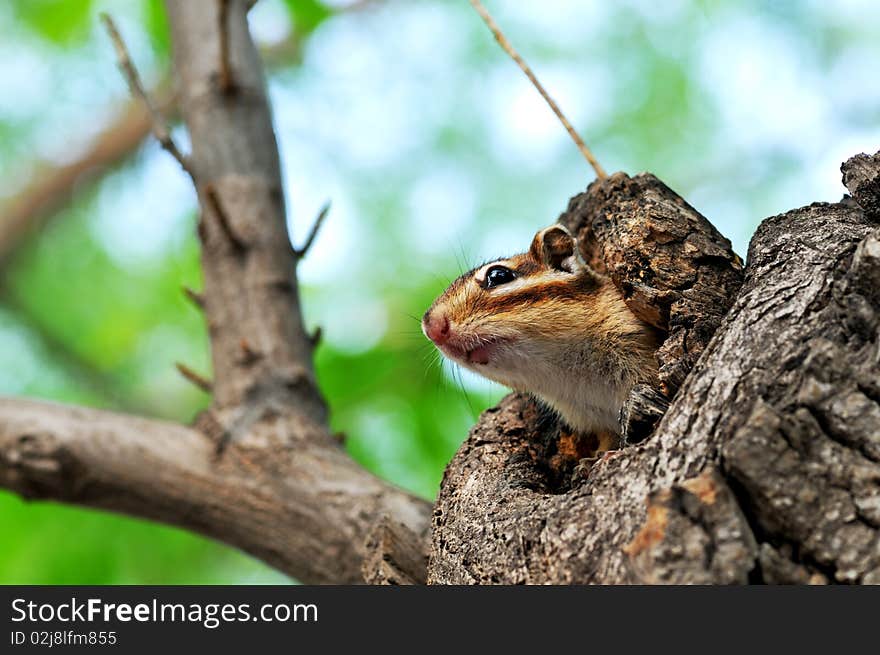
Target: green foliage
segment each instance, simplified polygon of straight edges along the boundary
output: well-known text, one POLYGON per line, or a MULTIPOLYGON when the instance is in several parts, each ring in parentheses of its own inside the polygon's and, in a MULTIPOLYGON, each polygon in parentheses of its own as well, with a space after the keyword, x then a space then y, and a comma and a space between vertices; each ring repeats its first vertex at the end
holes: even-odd
POLYGON ((306 34, 310 33, 329 17, 333 15, 333 10, 318 0, 284 0, 287 7, 291 15, 294 28, 301 34, 306 34))
POLYGON ((172 240, 160 259, 136 267, 117 260, 109 255, 106 245, 95 239, 91 217, 96 205, 88 197, 59 221, 55 221, 39 240, 24 247, 7 273, 7 303, 38 330, 42 339, 65 351, 67 361, 75 361, 80 369, 88 369, 103 389, 114 391, 99 404, 131 409, 150 415, 187 420, 207 401, 205 396, 177 376, 172 367, 176 358, 199 370, 207 371, 209 364, 202 317, 181 294, 182 285, 199 288, 201 275, 198 263, 198 253, 191 216, 179 222, 180 239, 172 240), (156 358, 157 351, 164 352, 164 358, 156 358))
POLYGON ((0 508, 4 529, 4 538, 0 540, 0 581, 4 584, 74 584, 139 582, 143 584, 184 584, 283 583, 287 578, 266 568, 247 557, 184 531, 137 520, 60 506, 28 503, 4 493, 0 498, 0 508))
POLYGON ((146 0, 143 5, 143 20, 146 31, 150 39, 155 54, 162 61, 167 60, 170 50, 170 37, 169 28, 165 11, 161 0, 146 0))
POLYGON ((83 39, 88 33, 93 5, 93 0, 11 0, 11 5, 17 19, 30 30, 57 45, 69 46, 83 39))

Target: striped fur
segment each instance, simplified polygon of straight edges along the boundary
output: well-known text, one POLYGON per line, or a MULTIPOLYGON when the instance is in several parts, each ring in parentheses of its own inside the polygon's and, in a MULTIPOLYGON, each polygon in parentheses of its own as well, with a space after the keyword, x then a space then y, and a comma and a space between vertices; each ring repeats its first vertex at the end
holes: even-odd
POLYGON ((439 346, 444 355, 474 372, 518 391, 531 393, 556 411, 571 428, 580 432, 608 431, 618 433, 618 414, 629 390, 637 382, 652 382, 656 377, 655 353, 659 335, 630 312, 616 287, 608 279, 589 269, 575 252, 569 257, 547 252, 541 236, 550 229, 558 239, 561 228, 555 227, 538 233, 529 252, 482 265, 456 279, 424 315, 423 326, 433 316, 445 316, 449 322, 449 341, 439 346), (506 266, 517 275, 513 281, 486 289, 486 271, 494 265, 506 266))

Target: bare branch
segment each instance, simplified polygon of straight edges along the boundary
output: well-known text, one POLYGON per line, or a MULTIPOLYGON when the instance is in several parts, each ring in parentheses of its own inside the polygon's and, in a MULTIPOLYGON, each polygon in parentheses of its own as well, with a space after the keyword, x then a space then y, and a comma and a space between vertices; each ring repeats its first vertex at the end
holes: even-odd
POLYGON ((185 364, 178 362, 175 365, 180 374, 187 380, 206 393, 211 393, 213 385, 210 380, 199 374, 185 364))
POLYGON ((526 75, 544 99, 561 122, 581 152, 600 180, 608 176, 582 139, 544 88, 528 65, 516 51, 504 35, 500 28, 479 0, 470 0, 471 4, 487 25, 498 43, 515 62, 526 75))
POLYGON ((205 300, 203 295, 186 286, 182 286, 181 289, 185 296, 195 305, 197 309, 204 310, 205 306, 205 300))
MULTIPOLYGON (((77 160, 62 166, 49 168, 39 167, 31 182, 0 207, 2 226, 0 233, 0 266, 27 237, 38 230, 69 200, 74 189, 81 186, 85 180, 98 178, 109 167, 121 161, 139 146, 152 130, 151 116, 140 98, 136 96, 113 121, 101 130, 92 147, 77 160)), ((269 68, 288 65, 299 58, 304 40, 300 34, 294 32, 288 39, 263 49, 260 53, 269 68)), ((168 116, 170 112, 176 113, 168 79, 164 79, 153 89, 146 92, 147 96, 155 99, 158 113, 168 116)), ((367 0, 351 4, 339 9, 339 13, 352 13, 378 3, 373 0, 367 0)))
POLYGON ((166 122, 144 89, 136 68, 131 59, 126 45, 112 18, 109 14, 103 13, 101 17, 115 48, 119 67, 128 84, 132 95, 143 102, 151 117, 151 127, 154 135, 161 145, 181 166, 194 180, 195 177, 188 158, 181 152, 173 140, 166 122))
POLYGON ((304 244, 301 248, 295 250, 296 258, 301 259, 307 254, 313 243, 321 227, 324 220, 329 212, 331 205, 331 201, 328 200, 321 209, 313 223, 312 227, 304 244))
MULTIPOLYGON (((294 457, 279 457, 276 450, 242 452, 231 443, 220 466, 216 462, 213 443, 201 431, 173 423, 31 400, 0 398, 0 486, 26 498, 55 500, 151 519, 198 532, 246 551, 305 583, 362 583, 361 569, 367 535, 386 513, 403 522, 413 534, 423 536, 427 529, 430 506, 375 478, 347 457, 326 434, 327 447, 302 447, 294 457)), ((264 430, 261 439, 272 440, 271 430, 264 430)))

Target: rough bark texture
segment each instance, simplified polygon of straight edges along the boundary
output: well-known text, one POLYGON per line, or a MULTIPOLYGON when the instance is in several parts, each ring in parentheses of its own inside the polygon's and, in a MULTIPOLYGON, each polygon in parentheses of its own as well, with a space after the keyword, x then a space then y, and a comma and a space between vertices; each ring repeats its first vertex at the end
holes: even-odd
POLYGON ((404 525, 388 519, 379 522, 367 538, 366 547, 367 554, 363 561, 362 571, 367 584, 402 585, 424 584, 426 580, 427 557, 425 539, 415 534, 404 525))
POLYGON ((875 220, 880 220, 880 152, 871 156, 862 153, 851 158, 841 166, 844 184, 858 203, 869 217, 875 220))
MULTIPOLYGON (((430 583, 592 583, 871 582, 880 582, 880 353, 877 342, 880 325, 880 234, 859 204, 846 200, 838 204, 816 204, 768 219, 760 226, 750 246, 745 285, 652 437, 596 463, 585 480, 556 494, 541 458, 534 408, 527 399, 511 395, 499 407, 486 412, 448 468, 435 511, 429 578, 430 583)), ((645 186, 630 201, 640 204, 645 186)), ((711 311, 707 320, 717 322, 719 313, 711 311)))
POLYGON ((742 283, 742 262, 732 250, 730 242, 718 232, 710 222, 653 175, 645 173, 633 177, 618 173, 592 183, 586 192, 574 197, 558 220, 577 236, 587 260, 597 269, 608 274, 622 293, 630 309, 644 321, 666 332, 668 336, 658 353, 660 380, 666 396, 672 398, 720 323, 742 283))

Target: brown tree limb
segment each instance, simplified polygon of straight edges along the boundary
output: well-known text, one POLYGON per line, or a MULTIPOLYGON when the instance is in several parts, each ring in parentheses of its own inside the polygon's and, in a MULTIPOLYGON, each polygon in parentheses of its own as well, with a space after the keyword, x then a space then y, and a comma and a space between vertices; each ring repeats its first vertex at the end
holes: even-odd
POLYGON ((425 533, 429 506, 378 480, 358 466, 336 446, 305 439, 293 451, 269 431, 262 435, 272 447, 257 451, 230 450, 219 463, 215 458, 212 444, 200 431, 173 423, 24 399, 0 399, 0 486, 31 500, 48 499, 141 517, 185 528, 239 548, 306 583, 355 583, 361 581, 361 564, 366 536, 380 517, 394 515, 417 533, 425 533))
POLYGON ((174 65, 180 80, 179 107, 190 132, 198 186, 209 191, 202 195, 203 211, 219 219, 204 221, 202 263, 205 279, 206 315, 211 331, 215 403, 217 411, 239 407, 256 398, 274 405, 294 407, 312 419, 323 423, 327 410, 315 384, 311 360, 311 344, 301 319, 294 254, 289 246, 277 149, 259 56, 247 30, 245 2, 229 2, 227 23, 230 64, 236 71, 238 93, 228 97, 219 92, 215 75, 219 44, 218 3, 207 5, 169 1, 165 4, 171 21, 174 65), (243 338, 263 357, 253 366, 241 363, 240 344, 243 338), (241 253, 227 247, 230 235, 234 235, 241 253), (223 197, 222 209, 210 200, 223 197))
POLYGON ((361 571, 367 584, 400 585, 426 584, 427 556, 425 550, 426 542, 404 525, 386 518, 380 521, 366 538, 366 554, 361 571))

